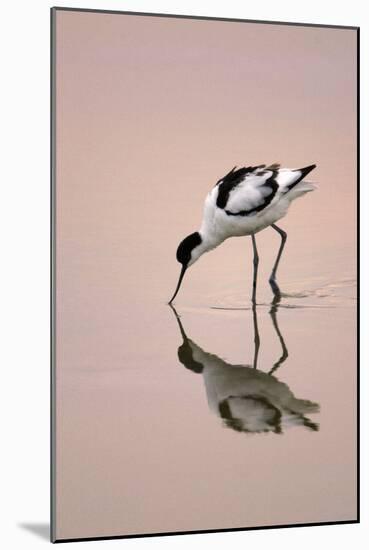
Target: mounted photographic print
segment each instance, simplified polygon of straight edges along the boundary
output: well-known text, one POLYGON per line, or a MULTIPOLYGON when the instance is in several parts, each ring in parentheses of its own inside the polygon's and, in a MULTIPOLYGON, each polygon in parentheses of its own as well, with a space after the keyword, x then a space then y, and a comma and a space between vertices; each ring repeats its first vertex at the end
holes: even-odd
POLYGON ((52 50, 52 377, 51 505, 52 541, 62 541, 358 522, 357 351, 358 49, 359 28, 167 15, 55 8, 51 10, 52 50))

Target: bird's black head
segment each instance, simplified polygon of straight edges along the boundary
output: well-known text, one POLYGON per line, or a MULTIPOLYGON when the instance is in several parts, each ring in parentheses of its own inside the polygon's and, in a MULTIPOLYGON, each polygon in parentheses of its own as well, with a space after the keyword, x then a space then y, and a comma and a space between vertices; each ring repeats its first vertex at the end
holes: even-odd
POLYGON ((191 255, 193 249, 197 247, 202 241, 200 234, 198 232, 194 232, 186 237, 186 238, 182 240, 177 249, 176 257, 178 262, 184 266, 188 266, 192 258, 191 255))
POLYGON ((182 268, 177 286, 173 296, 168 304, 171 304, 178 292, 184 275, 187 268, 198 259, 201 254, 200 247, 193 255, 193 251, 202 243, 202 239, 199 232, 195 232, 187 236, 179 245, 176 253, 177 261, 182 264, 182 268))

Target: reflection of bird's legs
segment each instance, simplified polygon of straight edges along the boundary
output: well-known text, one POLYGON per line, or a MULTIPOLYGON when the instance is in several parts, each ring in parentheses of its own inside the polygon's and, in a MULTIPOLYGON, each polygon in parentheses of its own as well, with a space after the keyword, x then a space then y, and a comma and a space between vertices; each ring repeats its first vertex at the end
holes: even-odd
POLYGON ((272 320, 273 326, 276 332, 282 348, 282 354, 278 361, 274 365, 268 374, 271 374, 280 367, 281 364, 287 359, 288 355, 288 350, 284 341, 282 334, 281 334, 277 320, 277 314, 278 306, 280 301, 280 297, 275 296, 272 302, 271 308, 269 312, 272 320))
POLYGON ((258 327, 258 322, 257 318, 256 305, 254 302, 252 308, 253 314, 254 336, 254 351, 253 368, 257 369, 257 363, 260 345, 260 339, 258 327))
POLYGON ((258 270, 259 258, 257 249, 256 244, 256 240, 254 234, 251 234, 253 249, 253 284, 252 299, 252 303, 256 305, 256 294, 257 274, 258 270))
POLYGON ((280 289, 276 281, 276 276, 277 270, 279 263, 287 238, 287 233, 280 228, 276 224, 271 224, 271 227, 279 233, 281 237, 281 242, 279 250, 270 276, 269 280, 272 290, 275 295, 280 297, 281 294, 280 289))

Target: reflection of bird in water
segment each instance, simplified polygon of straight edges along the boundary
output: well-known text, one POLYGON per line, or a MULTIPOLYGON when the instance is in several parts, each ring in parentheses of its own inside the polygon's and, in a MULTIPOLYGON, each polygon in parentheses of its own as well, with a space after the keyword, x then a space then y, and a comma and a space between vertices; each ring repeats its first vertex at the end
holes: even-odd
POLYGON ((173 301, 178 292, 186 270, 205 253, 215 248, 229 237, 251 235, 253 247, 254 259, 253 287, 252 302, 256 302, 256 286, 258 263, 259 259, 256 245, 255 234, 260 231, 270 226, 281 235, 281 243, 269 281, 275 295, 280 295, 280 291, 276 281, 276 273, 287 236, 287 234, 274 223, 287 213, 290 203, 295 199, 314 189, 314 185, 303 180, 317 165, 312 165, 298 169, 280 168, 280 164, 273 164, 267 167, 263 165, 253 167, 233 168, 229 173, 219 180, 206 197, 202 223, 199 230, 187 236, 179 245, 177 251, 177 261, 183 265, 175 292, 169 303, 173 301))
POLYGON ((181 319, 172 305, 183 339, 183 343, 178 349, 178 359, 187 368, 197 373, 201 373, 205 384, 209 407, 224 420, 225 425, 237 431, 251 433, 269 432, 280 433, 287 427, 300 425, 315 431, 319 429, 318 425, 307 418, 306 414, 318 412, 319 405, 308 400, 296 398, 286 384, 279 381, 272 373, 286 360, 288 353, 283 338, 278 327, 276 315, 276 308, 275 304, 270 311, 273 324, 282 347, 282 356, 274 365, 269 373, 257 370, 257 361, 259 342, 259 336, 257 324, 256 307, 253 308, 253 315, 255 338, 254 367, 248 365, 230 364, 216 355, 207 352, 186 336, 181 319))

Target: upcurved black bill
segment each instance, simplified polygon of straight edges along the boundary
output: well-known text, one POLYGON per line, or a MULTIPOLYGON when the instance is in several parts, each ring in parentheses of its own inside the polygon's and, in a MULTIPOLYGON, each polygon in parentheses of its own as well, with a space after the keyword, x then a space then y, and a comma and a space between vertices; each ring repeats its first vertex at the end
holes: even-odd
POLYGON ((182 281, 183 278, 186 271, 187 267, 186 265, 183 265, 182 268, 179 278, 179 280, 175 291, 174 294, 171 299, 168 303, 170 305, 173 301, 177 294, 180 288, 182 281))

